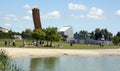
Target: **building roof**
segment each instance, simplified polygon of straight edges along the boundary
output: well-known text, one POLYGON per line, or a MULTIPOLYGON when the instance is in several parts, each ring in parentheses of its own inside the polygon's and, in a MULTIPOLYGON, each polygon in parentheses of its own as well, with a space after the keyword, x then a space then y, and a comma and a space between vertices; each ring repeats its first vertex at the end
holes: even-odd
POLYGON ((0 29, 6 29, 1 27, 0 27, 0 29))
POLYGON ((71 26, 65 26, 61 28, 57 31, 59 32, 69 30, 67 29, 71 28, 71 26))

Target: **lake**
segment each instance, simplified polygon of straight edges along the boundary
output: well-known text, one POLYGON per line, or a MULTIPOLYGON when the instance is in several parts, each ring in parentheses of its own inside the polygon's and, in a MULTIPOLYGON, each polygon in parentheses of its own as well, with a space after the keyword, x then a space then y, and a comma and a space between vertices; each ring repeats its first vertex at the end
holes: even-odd
POLYGON ((120 71, 120 56, 62 56, 60 57, 50 57, 46 58, 48 57, 44 58, 32 58, 34 59, 26 58, 16 59, 11 62, 16 63, 17 66, 24 69, 24 71, 120 71))

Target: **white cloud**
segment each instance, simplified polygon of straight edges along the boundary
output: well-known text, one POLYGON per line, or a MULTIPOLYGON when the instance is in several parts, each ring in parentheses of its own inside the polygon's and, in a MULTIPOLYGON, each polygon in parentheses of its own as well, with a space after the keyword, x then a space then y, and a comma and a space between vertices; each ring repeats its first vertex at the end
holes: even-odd
POLYGON ((77 15, 71 14, 70 16, 73 18, 78 18, 82 19, 86 17, 83 15, 77 15))
POLYGON ((117 11, 116 11, 115 15, 120 16, 120 10, 119 10, 117 11))
POLYGON ((19 20, 18 16, 16 14, 10 13, 11 14, 7 14, 2 18, 6 21, 15 21, 19 20))
POLYGON ((28 10, 28 14, 32 15, 32 10, 28 10))
POLYGON ((60 14, 59 11, 52 11, 54 12, 46 13, 48 14, 41 16, 46 19, 48 18, 52 18, 56 19, 60 18, 60 14))
POLYGON ((38 6, 37 5, 33 6, 28 5, 30 4, 26 4, 22 7, 26 9, 26 12, 24 13, 31 15, 32 15, 32 8, 38 8, 38 6))
POLYGON ((29 16, 25 16, 21 19, 28 21, 30 21, 32 18, 29 16))
POLYGON ((82 4, 78 4, 74 3, 76 4, 72 3, 69 3, 68 6, 69 10, 83 10, 83 11, 87 10, 87 6, 86 6, 82 4))
POLYGON ((30 9, 32 7, 30 5, 26 4, 24 6, 25 9, 30 9))
POLYGON ((9 23, 7 23, 4 25, 9 27, 11 24, 9 23))
POLYGON ((6 16, 5 16, 2 18, 6 21, 10 21, 10 18, 6 16))
POLYGON ((87 15, 88 18, 95 19, 102 19, 106 17, 103 15, 104 11, 102 9, 94 7, 92 7, 87 15))

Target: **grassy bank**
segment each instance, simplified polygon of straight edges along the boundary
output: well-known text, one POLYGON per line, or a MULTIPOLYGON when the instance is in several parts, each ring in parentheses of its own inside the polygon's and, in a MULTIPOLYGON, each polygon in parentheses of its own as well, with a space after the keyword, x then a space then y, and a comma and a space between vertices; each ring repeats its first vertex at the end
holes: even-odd
MULTIPOLYGON (((25 48, 45 48, 50 49, 48 48, 62 49, 113 49, 120 48, 120 46, 104 46, 100 47, 99 45, 93 45, 79 44, 73 44, 71 47, 69 43, 65 42, 53 42, 53 47, 48 47, 34 46, 28 46, 24 47, 25 48), (58 47, 59 44, 63 45, 61 46, 63 47, 58 47)), ((6 40, 11 42, 11 46, 9 47, 12 47, 12 41, 14 40, 11 39, 0 39, 0 47, 6 47, 4 45, 4 41, 6 40)), ((23 40, 16 40, 16 47, 20 47, 23 48, 23 47, 21 47, 23 43, 23 40)), ((31 44, 32 42, 32 40, 25 40, 27 44, 31 44)), ((48 43, 45 42, 44 44, 46 45, 48 43)))

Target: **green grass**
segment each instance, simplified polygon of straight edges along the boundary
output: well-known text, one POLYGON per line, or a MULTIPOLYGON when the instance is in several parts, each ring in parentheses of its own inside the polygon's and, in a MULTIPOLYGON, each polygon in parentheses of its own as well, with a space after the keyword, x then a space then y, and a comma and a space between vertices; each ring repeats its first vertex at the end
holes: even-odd
MULTIPOLYGON (((65 42, 63 43, 64 42, 60 43, 63 44, 63 48, 59 48, 62 49, 111 49, 120 48, 120 46, 104 46, 100 47, 99 45, 92 45, 80 44, 73 44, 73 46, 70 46, 70 44, 65 42)), ((59 43, 57 42, 53 43, 56 45, 59 43)), ((55 47, 53 48, 57 48, 59 47, 55 47)))
MULTIPOLYGON (((105 46, 101 47, 98 45, 93 45, 79 44, 73 44, 73 46, 70 46, 70 44, 66 42, 53 42, 54 47, 53 45, 53 47, 48 47, 34 46, 27 46, 22 48, 39 48, 52 49, 113 49, 120 48, 120 46, 105 46), (62 47, 58 47, 58 44, 62 44, 64 46, 62 47)), ((16 46, 19 47, 22 45, 23 40, 16 40, 16 46)), ((0 47, 4 47, 4 43, 5 39, 0 39, 0 47)), ((30 44, 32 41, 33 40, 25 40, 27 44, 30 44)), ((12 44, 13 39, 6 39, 9 40, 11 41, 12 44)), ((46 46, 46 41, 45 44, 46 46)))

